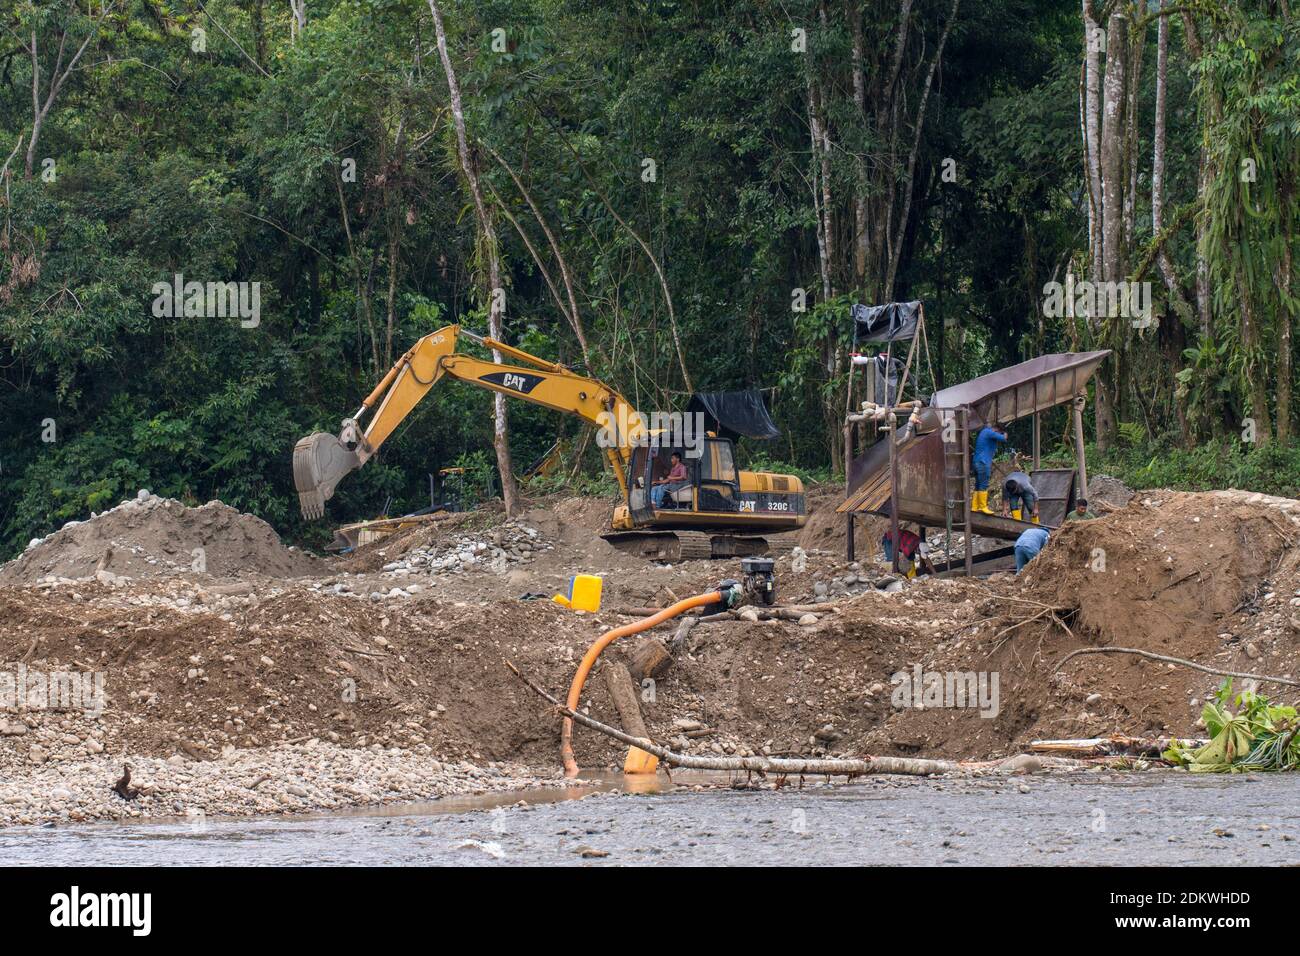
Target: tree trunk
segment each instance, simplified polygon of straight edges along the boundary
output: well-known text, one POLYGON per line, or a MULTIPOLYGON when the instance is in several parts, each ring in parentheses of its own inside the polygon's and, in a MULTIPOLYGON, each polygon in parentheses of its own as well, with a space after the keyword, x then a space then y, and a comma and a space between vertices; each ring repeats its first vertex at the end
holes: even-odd
POLYGON ((1281 226, 1283 232, 1277 279, 1277 284, 1281 293, 1277 319, 1277 342, 1278 352, 1276 410, 1276 438, 1280 444, 1289 444, 1291 429, 1290 425, 1292 388, 1292 323, 1291 304, 1294 300, 1292 292, 1293 234, 1295 191, 1294 182, 1289 176, 1284 179, 1280 192, 1281 226))
MULTIPOLYGON (((498 303, 498 290, 503 289, 500 276, 499 249, 494 227, 482 195, 476 167, 470 156, 459 87, 449 54, 443 22, 436 0, 428 0, 436 29, 438 50, 447 78, 460 163, 473 198, 488 269, 488 284, 485 299, 489 304, 489 332, 492 338, 500 340, 502 333, 502 318, 498 303)), ((494 443, 506 511, 510 516, 519 513, 521 506, 513 470, 508 440, 508 415, 504 395, 494 393, 494 443)), ((502 354, 493 348, 493 361, 502 364, 502 354)))
POLYGON ((1256 362, 1259 351, 1259 334, 1252 295, 1245 270, 1239 266, 1237 273, 1239 286, 1241 346, 1246 358, 1245 373, 1248 384, 1251 415, 1255 423, 1254 432, 1257 444, 1266 444, 1272 440, 1266 373, 1256 362))
POLYGON ((291 42, 295 42, 305 29, 306 17, 306 0, 289 0, 292 15, 290 23, 291 31, 291 42))
POLYGON ((1101 144, 1103 278, 1108 281, 1120 281, 1124 278, 1123 213, 1124 191, 1123 148, 1126 78, 1126 50, 1127 18, 1117 11, 1110 18, 1107 34, 1107 52, 1104 84, 1101 144))
POLYGON ((1292 319, 1289 303, 1292 299, 1292 266, 1291 237, 1289 228, 1285 234, 1279 269, 1279 286, 1283 291, 1283 301, 1278 311, 1278 353, 1276 411, 1276 437, 1279 443, 1286 444, 1290 441, 1291 398, 1292 392, 1292 319))
POLYGON ((1127 67, 1125 105, 1125 115, 1124 160, 1128 167, 1128 180, 1123 209, 1123 226, 1124 248, 1130 251, 1134 248, 1136 231, 1136 206, 1139 164, 1137 160, 1138 139, 1139 101, 1142 68, 1146 34, 1144 25, 1140 32, 1128 38, 1126 46, 1131 59, 1127 67))
POLYGON ((1091 277, 1095 280, 1103 275, 1101 216, 1102 190, 1100 158, 1101 57, 1097 35, 1100 29, 1092 14, 1092 0, 1083 0, 1085 59, 1084 65, 1083 126, 1087 180, 1089 188, 1089 230, 1091 277))
POLYGON ((40 93, 41 74, 37 31, 33 29, 30 35, 30 57, 32 73, 32 130, 25 158, 25 178, 30 179, 33 173, 39 139, 45 122, 63 85, 74 70, 88 47, 97 34, 100 22, 111 11, 111 7, 105 7, 93 25, 90 33, 65 66, 64 61, 68 37, 66 29, 60 32, 57 53, 49 74, 47 94, 42 104, 40 93))
POLYGON ((940 64, 947 39, 958 12, 960 0, 954 0, 923 86, 917 113, 913 142, 909 156, 906 176, 903 182, 903 206, 894 239, 891 243, 889 254, 889 263, 883 291, 885 300, 892 300, 899 262, 901 258, 913 197, 914 173, 930 94, 934 78, 940 64))
MULTIPOLYGON (((1166 170, 1167 93, 1169 17, 1158 16, 1157 61, 1156 65, 1151 198, 1153 236, 1158 238, 1163 230, 1164 183, 1166 170)), ((1185 367, 1182 352, 1186 344, 1185 323, 1191 320, 1190 308, 1185 299, 1165 243, 1161 244, 1156 256, 1156 264, 1166 288, 1173 315, 1164 317, 1158 337, 1174 377, 1185 367)), ((1183 447, 1190 448, 1194 441, 1187 412, 1186 396, 1174 388, 1173 402, 1183 447)), ((1159 0, 1162 9, 1166 0, 1159 0)))
MULTIPOLYGON (((1106 38, 1107 50, 1103 91, 1100 155, 1101 181, 1102 279, 1109 282, 1124 281, 1125 251, 1123 245, 1123 204, 1124 180, 1122 139, 1124 118, 1127 17, 1116 11, 1110 18, 1106 38)), ((1110 446, 1116 430, 1115 404, 1121 397, 1113 390, 1119 376, 1104 366, 1098 370, 1095 407, 1096 441, 1099 450, 1105 452, 1110 446)), ((1111 325, 1102 316, 1092 316, 1093 333, 1099 333, 1111 325)), ((1120 364, 1116 355, 1112 368, 1120 364)))
MULTIPOLYGON (((868 222, 866 198, 868 185, 865 157, 859 153, 856 161, 857 187, 854 199, 854 285, 861 289, 865 280, 868 252, 868 222)), ((865 122, 866 112, 862 10, 855 2, 849 12, 852 22, 852 69, 855 115, 860 122, 865 122)))
MULTIPOLYGON (((1209 283, 1209 268, 1206 252, 1208 241, 1209 220, 1207 216, 1199 215, 1196 221, 1196 266, 1195 285, 1197 313, 1202 341, 1207 342, 1212 341, 1211 305, 1209 283)), ((1182 12, 1185 42, 1190 59, 1194 65, 1201 58, 1203 50, 1195 20, 1189 12, 1182 12)), ((1198 196, 1203 197, 1207 195, 1212 175, 1210 154, 1204 141, 1200 151, 1198 174, 1198 196)), ((1211 97, 1208 125, 1217 125, 1220 119, 1218 106, 1211 97)))
POLYGON ((822 135, 815 81, 810 70, 808 81, 808 107, 811 147, 811 185, 815 216, 822 295, 822 301, 828 301, 832 296, 830 273, 830 240, 821 192, 822 165, 819 158, 822 135))
MULTIPOLYGON (((569 306, 567 317, 578 341, 584 363, 590 365, 589 347, 577 303, 570 271, 551 228, 515 170, 503 159, 497 151, 488 146, 488 151, 508 173, 528 205, 544 234, 555 258, 565 287, 569 306)), ((561 304, 561 312, 566 311, 561 304)))

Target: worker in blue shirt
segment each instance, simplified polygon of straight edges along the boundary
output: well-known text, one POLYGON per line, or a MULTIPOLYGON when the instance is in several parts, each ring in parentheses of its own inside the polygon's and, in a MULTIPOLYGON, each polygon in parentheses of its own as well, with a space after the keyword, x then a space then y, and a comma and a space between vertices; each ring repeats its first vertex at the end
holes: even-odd
POLYGON ((1016 562, 1016 572, 1018 575, 1028 562, 1038 555, 1049 539, 1049 532, 1046 528, 1036 527, 1024 531, 1015 542, 1014 551, 1016 562))
POLYGON ((984 427, 977 435, 973 457, 973 463, 976 477, 975 490, 972 495, 971 510, 989 514, 993 513, 988 505, 988 491, 991 478, 992 463, 997 451, 997 446, 1007 440, 1007 432, 1002 424, 995 422, 984 427))

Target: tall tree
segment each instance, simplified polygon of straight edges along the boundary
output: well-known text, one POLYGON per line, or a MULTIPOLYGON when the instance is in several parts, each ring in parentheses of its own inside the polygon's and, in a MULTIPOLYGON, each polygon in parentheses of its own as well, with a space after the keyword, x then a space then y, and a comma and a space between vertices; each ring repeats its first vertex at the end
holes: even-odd
MULTIPOLYGON (((486 286, 483 300, 489 305, 489 332, 494 339, 502 339, 502 303, 504 299, 497 234, 479 182, 479 172, 469 148, 460 89, 450 56, 442 15, 436 0, 428 0, 436 31, 438 52, 446 75, 460 166, 473 200, 479 229, 481 251, 487 267, 486 286)), ((513 468, 509 443, 508 412, 504 396, 499 392, 494 394, 494 445, 505 506, 508 514, 518 514, 522 507, 513 468)), ((502 364, 502 355, 499 350, 492 349, 494 363, 502 364)))

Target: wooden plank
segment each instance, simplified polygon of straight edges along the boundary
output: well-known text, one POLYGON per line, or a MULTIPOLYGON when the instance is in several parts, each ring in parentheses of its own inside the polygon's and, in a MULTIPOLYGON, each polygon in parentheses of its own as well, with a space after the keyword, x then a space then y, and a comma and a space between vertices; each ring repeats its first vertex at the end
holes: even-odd
POLYGON ((617 661, 605 662, 602 668, 606 687, 619 714, 620 721, 624 732, 636 737, 649 739, 649 735, 640 709, 638 693, 627 666, 617 661))

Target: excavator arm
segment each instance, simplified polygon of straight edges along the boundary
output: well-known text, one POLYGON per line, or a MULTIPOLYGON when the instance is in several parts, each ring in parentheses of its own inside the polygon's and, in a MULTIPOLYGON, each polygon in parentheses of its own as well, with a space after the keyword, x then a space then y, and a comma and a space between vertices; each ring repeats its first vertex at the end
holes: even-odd
POLYGON ((645 425, 638 413, 619 393, 600 382, 493 339, 482 337, 452 325, 422 337, 394 364, 352 417, 343 420, 339 436, 319 432, 301 439, 294 448, 294 477, 304 518, 322 518, 325 504, 342 478, 366 463, 443 375, 579 417, 606 430, 615 440, 605 442, 605 452, 626 501, 626 466, 632 445, 644 438, 645 425), (456 351, 461 336, 498 352, 516 364, 499 363, 456 351))

